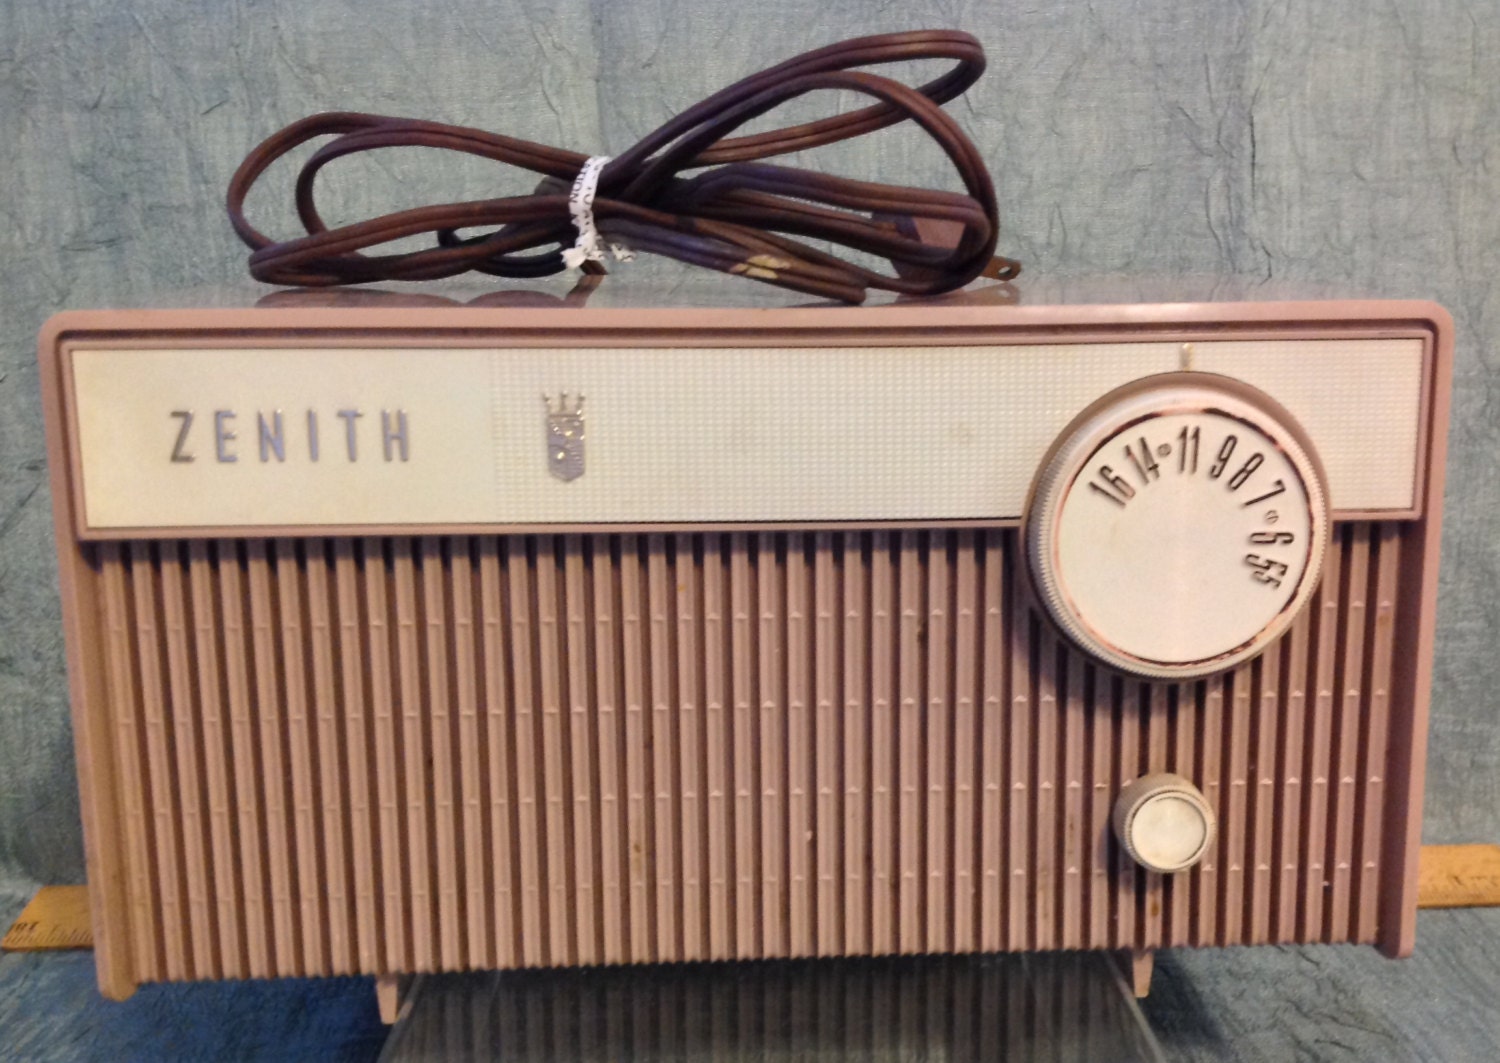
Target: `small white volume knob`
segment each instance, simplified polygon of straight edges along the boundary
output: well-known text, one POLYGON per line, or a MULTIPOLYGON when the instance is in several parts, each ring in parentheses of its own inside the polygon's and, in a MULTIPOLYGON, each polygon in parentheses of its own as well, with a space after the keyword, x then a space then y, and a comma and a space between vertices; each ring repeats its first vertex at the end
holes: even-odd
POLYGON ((1177 774, 1159 773, 1138 778, 1126 786, 1117 797, 1113 812, 1113 826, 1117 837, 1132 859, 1150 871, 1172 873, 1186 870, 1201 861, 1213 841, 1216 830, 1216 817, 1206 798, 1191 782, 1177 774))

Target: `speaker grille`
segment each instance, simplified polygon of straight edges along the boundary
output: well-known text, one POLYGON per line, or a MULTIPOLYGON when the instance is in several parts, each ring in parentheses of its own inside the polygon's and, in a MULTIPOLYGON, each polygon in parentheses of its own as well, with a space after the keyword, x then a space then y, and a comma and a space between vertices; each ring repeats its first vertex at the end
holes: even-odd
POLYGON ((1337 528, 1320 592, 1291 630, 1263 656, 1219 678, 1177 685, 1128 680, 1090 664, 1040 620, 1019 577, 1015 532, 955 531, 171 541, 82 544, 105 640, 104 698, 86 711, 107 714, 122 838, 129 918, 126 937, 137 980, 426 971, 729 958, 1375 940, 1395 610, 1403 523, 1353 523, 1337 528), (1118 788, 1146 771, 1176 771, 1195 781, 1219 813, 1219 840, 1193 872, 1164 878, 1137 868, 1113 841, 1108 816, 1118 788))

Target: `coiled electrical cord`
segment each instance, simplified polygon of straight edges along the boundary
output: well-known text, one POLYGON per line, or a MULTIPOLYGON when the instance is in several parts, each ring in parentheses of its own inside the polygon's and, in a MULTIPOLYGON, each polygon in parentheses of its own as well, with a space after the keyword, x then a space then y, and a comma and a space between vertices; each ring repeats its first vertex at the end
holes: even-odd
MULTIPOLYGON (((814 295, 856 303, 870 287, 916 296, 952 291, 984 273, 1005 280, 1019 272, 1019 263, 994 257, 999 224, 992 181, 974 144, 940 105, 964 92, 985 70, 983 50, 976 38, 958 31, 923 31, 864 37, 817 49, 745 78, 683 112, 604 165, 591 209, 605 241, 814 295), (872 183, 757 161, 858 136, 907 120, 917 122, 950 159, 968 194, 872 183), (825 89, 858 91, 877 102, 856 111, 753 135, 729 137, 737 128, 797 96, 825 89), (917 88, 857 68, 932 57, 955 62, 945 74, 917 88), (897 274, 888 276, 820 251, 795 237, 829 242, 891 260, 897 274), (954 247, 922 242, 921 230, 959 230, 954 247)), ((257 280, 282 285, 323 286, 377 281, 438 279, 472 271, 508 278, 540 278, 566 269, 561 250, 575 242, 567 188, 588 158, 582 154, 470 128, 365 114, 337 112, 315 115, 289 125, 252 150, 230 180, 226 208, 235 231, 252 250, 248 269, 257 280), (316 210, 313 183, 323 167, 344 156, 398 145, 450 149, 533 171, 545 178, 533 194, 415 208, 329 229, 316 210), (333 135, 303 166, 295 185, 296 208, 307 236, 274 241, 247 223, 242 210, 247 193, 270 164, 312 138, 333 135), (405 253, 367 254, 388 241, 432 233, 437 246, 405 253)))

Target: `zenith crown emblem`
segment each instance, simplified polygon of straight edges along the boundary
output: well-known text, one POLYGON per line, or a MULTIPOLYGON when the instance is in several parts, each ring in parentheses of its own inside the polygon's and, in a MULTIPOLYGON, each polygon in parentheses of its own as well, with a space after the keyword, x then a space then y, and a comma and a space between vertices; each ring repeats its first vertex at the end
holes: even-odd
POLYGON ((555 402, 552 396, 544 393, 542 397, 546 411, 547 462, 550 474, 565 482, 575 480, 583 474, 585 455, 585 425, 583 409, 584 397, 581 393, 570 398, 569 392, 561 392, 555 402))

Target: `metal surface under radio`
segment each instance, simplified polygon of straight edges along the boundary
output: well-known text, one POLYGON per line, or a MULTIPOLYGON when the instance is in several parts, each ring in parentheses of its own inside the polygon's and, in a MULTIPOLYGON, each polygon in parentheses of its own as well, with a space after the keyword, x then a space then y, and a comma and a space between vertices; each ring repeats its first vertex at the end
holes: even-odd
POLYGON ((742 310, 331 307, 64 313, 42 332, 41 359, 100 986, 115 998, 148 981, 365 973, 385 979, 423 972, 721 959, 1087 949, 1144 957, 1165 946, 1358 941, 1400 956, 1412 950, 1452 331, 1442 309, 1415 301, 1035 307, 950 305, 742 310))

